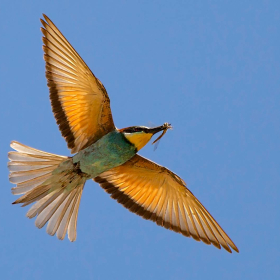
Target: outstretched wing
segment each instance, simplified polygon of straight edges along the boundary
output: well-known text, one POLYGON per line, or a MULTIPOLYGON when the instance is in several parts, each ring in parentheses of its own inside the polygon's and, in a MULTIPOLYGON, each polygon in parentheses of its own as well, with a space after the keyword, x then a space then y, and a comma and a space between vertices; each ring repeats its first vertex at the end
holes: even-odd
POLYGON ((201 240, 207 244, 212 244, 220 249, 221 245, 229 252, 231 252, 230 247, 238 252, 238 249, 228 236, 205 208, 187 188, 185 182, 175 174, 166 168, 161 166, 136 154, 133 158, 122 165, 105 172, 94 179, 116 200, 131 211, 145 218, 155 222, 159 225, 189 237, 190 236, 199 241, 201 240))
POLYGON ((45 21, 41 20, 44 27, 40 28, 43 34, 43 42, 44 58, 46 62, 46 76, 50 93, 52 108, 56 121, 63 136, 66 140, 71 151, 71 153, 75 153, 84 148, 90 145, 115 128, 112 117, 109 98, 105 88, 101 82, 97 79, 83 60, 58 29, 46 15, 44 15, 45 21))

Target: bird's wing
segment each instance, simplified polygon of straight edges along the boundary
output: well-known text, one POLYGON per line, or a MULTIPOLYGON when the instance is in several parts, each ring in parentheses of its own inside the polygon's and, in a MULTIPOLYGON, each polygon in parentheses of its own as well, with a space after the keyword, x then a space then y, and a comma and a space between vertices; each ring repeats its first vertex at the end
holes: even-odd
POLYGON ((47 16, 44 15, 45 21, 41 20, 43 26, 41 30, 43 34, 43 41, 44 59, 46 63, 46 76, 50 93, 52 108, 56 121, 63 136, 65 138, 72 154, 90 145, 115 128, 112 117, 109 98, 105 88, 101 82, 97 79, 83 60, 63 35, 47 16))
POLYGON ((189 237, 190 236, 199 241, 201 240, 207 244, 212 244, 220 249, 220 244, 229 252, 231 252, 230 247, 238 252, 238 249, 232 241, 210 214, 190 191, 182 179, 168 169, 138 155, 135 155, 132 159, 121 165, 103 173, 94 179, 97 182, 116 200, 131 211, 144 218, 154 221, 159 225, 189 237))

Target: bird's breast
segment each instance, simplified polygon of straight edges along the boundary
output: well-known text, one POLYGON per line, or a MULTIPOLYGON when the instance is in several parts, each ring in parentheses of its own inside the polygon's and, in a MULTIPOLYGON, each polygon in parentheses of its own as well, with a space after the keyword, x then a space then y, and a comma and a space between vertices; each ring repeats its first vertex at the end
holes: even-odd
POLYGON ((94 178, 103 172, 120 165, 124 163, 134 156, 137 152, 135 147, 130 143, 125 138, 122 133, 116 131, 112 131, 106 135, 90 146, 76 154, 73 158, 73 162, 79 164, 81 171, 85 173, 94 178))

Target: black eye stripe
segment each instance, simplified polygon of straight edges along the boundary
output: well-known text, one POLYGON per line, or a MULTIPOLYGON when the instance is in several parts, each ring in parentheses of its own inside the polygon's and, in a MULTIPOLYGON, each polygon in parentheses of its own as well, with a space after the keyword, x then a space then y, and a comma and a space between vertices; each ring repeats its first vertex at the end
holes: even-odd
POLYGON ((128 133, 139 132, 147 130, 145 128, 137 127, 129 127, 124 129, 121 131, 128 133))
POLYGON ((129 133, 140 132, 151 133, 150 131, 151 129, 147 127, 137 126, 132 126, 134 127, 129 127, 121 129, 121 132, 125 133, 129 133))

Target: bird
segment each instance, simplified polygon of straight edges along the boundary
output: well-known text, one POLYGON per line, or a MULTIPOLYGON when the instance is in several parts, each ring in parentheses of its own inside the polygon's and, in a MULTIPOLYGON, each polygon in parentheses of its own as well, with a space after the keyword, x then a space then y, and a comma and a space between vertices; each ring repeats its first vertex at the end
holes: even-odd
POLYGON ((55 235, 62 240, 68 235, 68 239, 73 242, 77 237, 77 219, 80 202, 84 186, 87 180, 94 180, 114 199, 132 212, 165 228, 219 248, 223 247, 228 252, 239 251, 234 243, 201 203, 188 188, 183 179, 165 167, 137 154, 157 133, 162 133, 153 143, 157 142, 172 126, 168 123, 155 127, 135 126, 119 129, 115 126, 111 112, 109 96, 103 84, 93 73, 81 57, 51 20, 43 13, 42 25, 41 29, 45 64, 45 73, 49 90, 52 110, 58 126, 73 156, 62 156, 38 150, 15 141, 11 141, 11 148, 15 150, 8 153, 9 181, 17 186, 12 188, 13 195, 21 195, 13 204, 32 205, 26 215, 29 219, 36 217, 35 224, 39 229, 47 225, 46 230, 48 234, 55 235))

